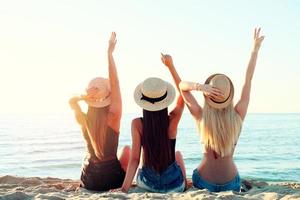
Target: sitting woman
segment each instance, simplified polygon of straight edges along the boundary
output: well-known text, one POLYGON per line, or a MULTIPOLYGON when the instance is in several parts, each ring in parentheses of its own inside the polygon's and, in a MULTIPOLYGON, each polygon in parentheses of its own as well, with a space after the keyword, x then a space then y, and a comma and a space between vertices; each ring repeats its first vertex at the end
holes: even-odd
POLYGON ((171 104, 175 97, 175 90, 172 85, 158 78, 148 78, 136 87, 134 95, 135 102, 143 109, 143 117, 134 119, 131 126, 132 130, 132 149, 129 163, 125 179, 121 189, 123 192, 127 192, 131 185, 140 161, 141 149, 143 150, 143 167, 138 171, 137 180, 137 186, 149 191, 162 193, 167 192, 182 192, 185 188, 185 166, 180 152, 175 152, 175 148, 177 131, 177 127, 183 111, 184 105, 183 100, 181 96, 178 97, 176 106, 172 112, 168 116, 168 106, 171 104))
MULTIPOLYGON (((230 79, 225 74, 213 74, 202 84, 190 82, 180 82, 180 88, 182 92, 182 96, 189 110, 196 121, 201 137, 201 141, 203 145, 203 158, 198 168, 194 170, 192 178, 194 186, 201 189, 205 188, 212 192, 217 192, 229 190, 240 191, 240 177, 237 169, 234 163, 233 158, 235 147, 238 141, 243 121, 246 115, 250 97, 251 82, 256 64, 257 54, 264 37, 259 35, 261 29, 255 30, 254 37, 254 46, 248 67, 245 81, 240 99, 237 104, 233 106, 234 87, 230 79), (204 94, 205 101, 203 110, 191 93, 192 90, 198 91, 202 91, 204 94)), ((178 76, 174 64, 168 66, 173 76, 178 76)))
POLYGON ((122 185, 124 179, 130 152, 130 147, 124 147, 121 155, 117 159, 118 137, 119 139, 120 122, 122 111, 122 106, 120 90, 116 67, 114 61, 112 54, 114 50, 116 42, 116 34, 113 32, 109 41, 108 53, 109 73, 109 80, 99 77, 92 80, 90 82, 87 89, 87 95, 77 96, 71 98, 69 102, 71 107, 75 112, 75 116, 80 126, 87 145, 87 155, 84 161, 81 176, 81 186, 91 190, 102 191, 118 188, 122 185), (87 114, 83 113, 78 103, 78 101, 84 100, 88 105, 88 109, 87 114))

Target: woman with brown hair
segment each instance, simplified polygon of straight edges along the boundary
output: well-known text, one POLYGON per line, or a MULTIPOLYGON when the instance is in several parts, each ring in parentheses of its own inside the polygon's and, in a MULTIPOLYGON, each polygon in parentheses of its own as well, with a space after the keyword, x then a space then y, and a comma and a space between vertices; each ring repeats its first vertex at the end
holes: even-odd
POLYGON ((118 77, 116 67, 113 56, 113 52, 116 44, 116 34, 113 32, 109 41, 108 54, 108 63, 109 79, 98 77, 91 80, 87 88, 86 95, 72 97, 69 102, 71 107, 74 111, 77 122, 80 124, 87 146, 87 155, 84 161, 81 176, 81 186, 91 190, 104 191, 120 187, 122 184, 124 179, 130 152, 130 148, 125 146, 118 159, 117 153, 120 123, 122 112, 122 103, 118 77), (85 101, 88 105, 88 109, 87 114, 83 113, 78 103, 81 100, 85 101))
POLYGON ((143 167, 138 171, 137 178, 137 185, 147 191, 165 193, 163 192, 182 192, 185 188, 186 176, 184 163, 180 152, 175 152, 175 148, 178 123, 181 117, 184 106, 183 100, 181 96, 178 97, 176 106, 170 114, 168 114, 168 106, 171 104, 175 97, 175 90, 172 85, 158 78, 148 78, 136 87, 134 94, 134 98, 136 102, 143 110, 143 117, 134 119, 131 126, 132 130, 132 151, 125 179, 121 189, 123 192, 127 192, 131 185, 140 161, 141 150, 142 150, 143 162, 143 167))
MULTIPOLYGON (((229 190, 240 191, 240 177, 233 160, 233 155, 240 133, 242 127, 242 123, 246 115, 250 97, 251 83, 256 63, 258 52, 264 37, 260 35, 260 29, 255 29, 254 36, 254 46, 248 66, 244 85, 242 91, 241 98, 235 106, 233 104, 234 88, 230 79, 225 74, 213 74, 202 84, 191 82, 180 82, 180 89, 185 103, 196 121, 201 137, 201 142, 203 145, 203 158, 199 166, 194 170, 192 179, 194 186, 201 189, 205 188, 212 192, 217 192, 229 190), (205 100, 204 108, 201 107, 191 93, 193 91, 203 91, 205 100)), ((167 57, 170 61, 168 67, 173 77, 178 76, 171 57, 167 57)))

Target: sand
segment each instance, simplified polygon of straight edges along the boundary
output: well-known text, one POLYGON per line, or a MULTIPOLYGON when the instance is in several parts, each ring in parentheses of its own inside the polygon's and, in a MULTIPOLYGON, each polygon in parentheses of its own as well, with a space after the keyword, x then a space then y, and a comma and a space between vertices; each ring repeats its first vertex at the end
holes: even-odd
POLYGON ((230 191, 217 193, 212 193, 205 190, 201 190, 191 187, 185 193, 171 193, 165 194, 151 193, 144 191, 137 187, 132 187, 128 194, 117 192, 113 193, 107 192, 93 192, 79 187, 79 180, 62 179, 47 177, 48 178, 30 177, 19 177, 6 175, 8 176, 0 176, 0 199, 24 200, 25 199, 47 199, 51 200, 72 199, 136 199, 134 200, 143 199, 203 199, 207 200, 216 199, 238 199, 236 200, 245 199, 280 199, 284 200, 291 199, 300 199, 300 183, 269 183, 251 180, 243 180, 243 192, 238 193, 230 191))

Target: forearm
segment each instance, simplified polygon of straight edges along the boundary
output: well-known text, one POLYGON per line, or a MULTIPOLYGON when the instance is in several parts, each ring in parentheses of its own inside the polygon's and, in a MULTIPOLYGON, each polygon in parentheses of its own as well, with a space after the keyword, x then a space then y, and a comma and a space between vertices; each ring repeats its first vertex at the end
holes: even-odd
POLYGON ((257 59, 258 51, 252 51, 250 59, 247 70, 246 75, 246 83, 251 83, 253 76, 255 70, 256 64, 257 59))
POLYGON ((109 71, 109 78, 111 89, 111 104, 110 111, 115 113, 119 113, 119 115, 121 115, 122 109, 122 105, 121 94, 118 77, 115 62, 112 54, 108 53, 109 71))
POLYGON ((173 64, 172 66, 168 67, 169 70, 175 83, 178 90, 180 93, 179 84, 181 81, 181 79, 178 73, 177 72, 176 68, 175 68, 173 64))
POLYGON ((204 89, 204 85, 199 83, 194 82, 182 81, 181 81, 179 85, 180 90, 185 91, 194 91, 192 90, 199 91, 203 91, 204 89))
POLYGON ((108 53, 108 58, 109 72, 109 76, 110 84, 112 87, 115 86, 119 87, 119 82, 118 78, 117 71, 114 59, 112 54, 108 53))
POLYGON ((131 159, 128 166, 126 173, 126 174, 122 187, 122 191, 124 192, 128 192, 128 191, 132 184, 133 179, 135 175, 137 168, 139 164, 139 160, 137 159, 133 159, 133 160, 131 159))

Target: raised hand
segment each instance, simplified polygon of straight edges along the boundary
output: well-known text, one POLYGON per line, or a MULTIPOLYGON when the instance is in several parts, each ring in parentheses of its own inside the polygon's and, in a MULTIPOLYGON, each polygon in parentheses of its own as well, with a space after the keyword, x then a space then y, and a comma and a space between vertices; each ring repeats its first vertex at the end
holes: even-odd
POLYGON ((81 98, 84 100, 96 101, 97 99, 97 95, 99 91, 100 90, 96 87, 92 87, 86 90, 86 94, 81 95, 81 98))
POLYGON ((84 99, 83 95, 79 96, 75 96, 70 99, 69 102, 71 105, 78 102, 79 101, 84 100, 84 99))
POLYGON ((252 50, 257 51, 260 49, 261 44, 264 39, 265 36, 260 36, 260 34, 261 28, 255 28, 254 33, 254 49, 252 50))
POLYGON ((112 32, 111 35, 109 42, 109 46, 107 52, 108 50, 108 54, 112 54, 115 48, 115 46, 117 42, 116 37, 116 33, 114 32, 112 32))
POLYGON ((219 89, 208 84, 204 84, 201 89, 198 90, 201 90, 204 94, 204 95, 209 97, 212 98, 216 99, 220 99, 224 98, 224 95, 223 94, 219 89))
POLYGON ((168 67, 170 67, 174 66, 172 58, 170 55, 161 53, 161 59, 163 63, 164 64, 168 67))

